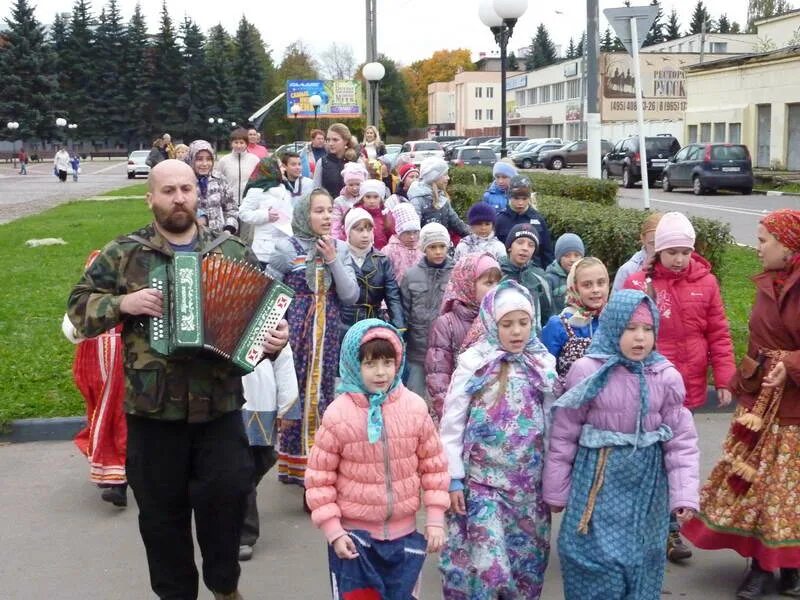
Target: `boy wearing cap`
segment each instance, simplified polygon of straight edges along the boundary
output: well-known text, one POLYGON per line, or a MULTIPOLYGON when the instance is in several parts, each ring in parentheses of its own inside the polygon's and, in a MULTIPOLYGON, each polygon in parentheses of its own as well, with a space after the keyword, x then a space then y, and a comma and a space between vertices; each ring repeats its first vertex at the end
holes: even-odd
POLYGON ((498 213, 507 207, 509 197, 508 195, 511 179, 517 175, 517 171, 511 164, 501 161, 497 161, 493 168, 493 174, 494 180, 487 189, 483 196, 483 201, 491 205, 498 213))
POLYGON ((423 257, 416 266, 409 268, 400 286, 402 306, 407 329, 406 339, 407 345, 407 380, 406 387, 426 399, 425 360, 428 344, 428 334, 433 322, 439 314, 441 304, 445 288, 450 278, 454 263, 448 256, 450 241, 449 233, 444 226, 438 223, 429 223, 420 230, 420 247, 423 253, 423 257))
POLYGON ((501 258, 500 264, 504 279, 511 279, 523 285, 530 293, 534 302, 536 316, 535 323, 538 335, 553 313, 553 303, 550 288, 544 271, 534 263, 534 259, 539 247, 539 240, 537 232, 534 226, 526 223, 513 226, 506 239, 506 247, 508 251, 508 257, 501 258))
POLYGON ((518 175, 511 179, 509 186, 509 206, 498 214, 495 228, 497 237, 501 240, 505 240, 513 227, 520 224, 529 224, 534 227, 538 241, 536 255, 533 260, 538 268, 543 269, 554 260, 553 248, 549 228, 544 218, 536 209, 531 206, 530 199, 532 188, 530 180, 526 176, 518 175))
POLYGON ((560 314, 566 303, 567 277, 573 265, 585 255, 585 249, 583 241, 576 233, 565 233, 558 238, 555 245, 555 260, 547 266, 546 275, 553 299, 553 314, 560 314))
POLYGON ((470 207, 467 214, 467 220, 471 229, 472 233, 464 238, 458 243, 454 255, 454 261, 458 261, 463 256, 474 253, 489 253, 498 261, 507 254, 504 244, 494 235, 494 227, 496 219, 496 214, 494 208, 486 202, 479 202, 470 207))
POLYGON ((422 227, 429 223, 441 223, 450 234, 460 238, 469 235, 470 231, 453 208, 446 193, 446 187, 449 181, 448 173, 448 164, 442 159, 438 157, 430 157, 423 160, 420 166, 420 178, 409 189, 408 197, 420 217, 422 227))

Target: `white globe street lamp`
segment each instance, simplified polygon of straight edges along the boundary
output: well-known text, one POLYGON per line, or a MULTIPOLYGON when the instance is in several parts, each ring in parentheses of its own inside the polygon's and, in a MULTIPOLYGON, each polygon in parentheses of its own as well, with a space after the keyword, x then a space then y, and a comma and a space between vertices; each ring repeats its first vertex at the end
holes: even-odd
POLYGON ((319 94, 315 94, 309 97, 309 101, 312 106, 314 110, 315 128, 317 125, 317 119, 320 105, 322 104, 322 99, 319 94))
POLYGON ((208 119, 208 123, 210 124, 214 124, 215 122, 215 118, 213 117, 209 117, 208 119))
POLYGON ((58 117, 55 122, 56 126, 61 127, 63 127, 67 125, 67 120, 61 117, 58 117))
POLYGON ((370 107, 370 114, 368 114, 367 124, 379 128, 380 120, 379 97, 379 88, 380 82, 385 75, 385 68, 383 64, 379 62, 371 62, 364 65, 362 69, 362 74, 367 81, 368 87, 368 97, 371 98, 370 107))

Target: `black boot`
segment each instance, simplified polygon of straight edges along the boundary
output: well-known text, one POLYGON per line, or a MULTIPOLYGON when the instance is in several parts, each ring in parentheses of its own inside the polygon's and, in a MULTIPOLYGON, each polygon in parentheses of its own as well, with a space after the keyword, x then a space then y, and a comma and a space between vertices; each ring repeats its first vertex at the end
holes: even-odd
POLYGON ((120 485, 111 485, 105 488, 101 493, 102 500, 110 503, 117 507, 127 507, 127 484, 122 484, 120 485))
POLYGON ((780 568, 780 578, 778 586, 778 592, 780 595, 792 597, 800 598, 800 571, 795 568, 780 568))
POLYGON ((763 570, 755 559, 753 558, 751 567, 745 579, 739 587, 737 591, 736 600, 756 600, 764 595, 767 587, 771 582, 774 576, 771 572, 763 570))
POLYGON ((689 558, 692 556, 692 552, 681 537, 679 531, 671 531, 668 536, 667 557, 671 562, 678 562, 689 558))

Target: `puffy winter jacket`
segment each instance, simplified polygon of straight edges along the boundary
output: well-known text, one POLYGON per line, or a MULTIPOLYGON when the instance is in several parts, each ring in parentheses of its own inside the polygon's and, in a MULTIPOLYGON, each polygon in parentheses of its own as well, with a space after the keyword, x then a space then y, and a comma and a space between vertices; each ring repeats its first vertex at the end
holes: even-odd
POLYGON ((509 207, 498 213, 495 229, 496 234, 499 240, 504 243, 511 229, 517 224, 532 224, 536 230, 539 242, 533 261, 539 267, 543 269, 554 260, 554 250, 549 229, 545 219, 538 211, 531 207, 524 213, 518 214, 509 207))
POLYGON ((252 234, 253 240, 251 245, 260 262, 268 262, 275 249, 275 244, 278 239, 290 237, 293 205, 289 192, 283 186, 277 186, 266 190, 251 187, 239 208, 239 218, 241 222, 252 226, 252 234), (277 210, 282 216, 280 222, 269 222, 269 212, 270 208, 277 210), (282 223, 279 228, 278 223, 282 223))
POLYGON ((357 205, 367 211, 372 217, 373 222, 374 246, 377 250, 382 250, 389 240, 395 234, 395 223, 393 215, 390 211, 383 211, 380 207, 372 209, 367 208, 362 204, 357 205))
POLYGON ((234 193, 237 205, 240 206, 244 198, 244 190, 248 183, 251 174, 260 161, 257 156, 248 152, 233 152, 224 156, 215 162, 213 171, 214 175, 225 179, 231 187, 234 193))
POLYGON ((382 438, 374 444, 369 443, 367 433, 367 413, 369 405, 364 395, 349 393, 338 396, 326 410, 311 450, 305 475, 306 496, 313 523, 322 530, 330 543, 345 534, 346 529, 366 529, 374 539, 394 540, 416 530, 416 514, 420 506, 420 489, 426 509, 427 526, 444 527, 444 511, 449 507, 449 479, 444 451, 424 400, 400 384, 385 401, 382 407, 384 425, 382 438))
POLYGON ((500 188, 494 180, 483 194, 483 201, 493 206, 498 213, 506 208, 508 204, 508 190, 500 188))
POLYGON ((424 255, 418 248, 410 249, 403 244, 396 234, 389 239, 389 241, 382 251, 389 259, 392 265, 397 282, 401 283, 407 270, 415 265, 422 259, 424 255))
POLYGON ((455 300, 451 311, 437 317, 430 330, 428 341, 428 347, 425 360, 426 380, 427 391, 431 399, 432 407, 437 417, 441 419, 444 401, 453 374, 455 370, 458 356, 463 349, 462 344, 470 328, 477 317, 479 310, 465 305, 459 301, 455 300))
POLYGON ((232 188, 225 179, 211 175, 208 178, 206 195, 198 194, 199 198, 197 215, 206 217, 209 229, 217 233, 221 232, 226 227, 231 229, 234 234, 239 230, 238 213, 238 207, 232 188))
POLYGON ((566 300, 566 296, 567 274, 556 259, 547 266, 545 272, 546 278, 550 287, 551 293, 553 300, 553 313, 558 314, 563 310, 566 300))
POLYGON ((495 257, 498 261, 503 257, 507 256, 507 252, 504 244, 499 241, 493 234, 486 238, 481 237, 473 233, 461 239, 457 246, 453 257, 456 262, 462 257, 474 253, 488 253, 495 257))
POLYGON ((352 198, 341 194, 334 197, 331 224, 331 236, 342 241, 347 241, 344 226, 344 219, 348 211, 355 205, 357 198, 352 198))
MULTIPOLYGON (((707 394, 707 372, 709 363, 713 369, 715 387, 729 389, 729 383, 735 372, 734 352, 728 324, 717 280, 711 272, 710 265, 703 257, 693 253, 689 266, 679 273, 675 273, 656 262, 652 281, 657 305, 661 318, 657 342, 658 350, 674 364, 683 377, 686 390, 686 407, 694 409, 705 403, 707 394)), ((640 290, 649 293, 645 272, 638 272, 627 279, 624 287, 640 290)))
MULTIPOLYGON (((597 429, 625 433, 635 433, 639 409, 639 376, 620 365, 612 369, 605 386, 594 399, 578 409, 555 408, 543 478, 543 499, 551 506, 566 506, 570 492, 572 470, 583 425, 588 423, 597 429)), ((685 507, 697 510, 699 506, 699 453, 696 431, 691 413, 683 406, 684 388, 680 375, 668 361, 662 361, 646 368, 645 375, 649 390, 648 411, 644 418, 643 431, 655 431, 662 423, 669 426, 673 433, 672 439, 662 444, 669 487, 669 510, 685 507)), ((594 358, 584 357, 574 363, 567 376, 566 388, 572 388, 601 367, 602 361, 594 358)), ((622 452, 632 451, 623 447, 622 452)))
POLYGON ((432 222, 440 223, 449 231, 452 238, 454 233, 459 237, 464 237, 470 234, 470 229, 461 219, 456 212, 448 198, 438 210, 433 205, 433 195, 432 188, 418 179, 411 186, 408 193, 408 197, 420 217, 421 227, 432 222))
POLYGON ((528 289, 534 301, 534 308, 540 319, 535 324, 538 332, 541 332, 541 328, 545 325, 553 313, 553 303, 550 288, 543 270, 530 261, 526 266, 520 267, 511 262, 509 258, 505 257, 499 260, 504 279, 513 279, 528 289))
POLYGON ((441 267, 429 267, 424 256, 417 265, 408 269, 400 285, 402 306, 407 329, 406 337, 408 362, 423 363, 426 355, 430 326, 439 314, 441 304, 445 288, 450 278, 454 264, 449 257, 441 267))
POLYGON ((340 325, 342 338, 349 327, 356 322, 368 318, 380 318, 386 320, 399 329, 403 330, 405 326, 399 288, 389 258, 373 249, 366 257, 360 268, 351 258, 348 259, 355 273, 359 289, 359 296, 354 305, 342 306, 340 313, 340 325), (385 301, 388 311, 388 319, 380 305, 385 301))

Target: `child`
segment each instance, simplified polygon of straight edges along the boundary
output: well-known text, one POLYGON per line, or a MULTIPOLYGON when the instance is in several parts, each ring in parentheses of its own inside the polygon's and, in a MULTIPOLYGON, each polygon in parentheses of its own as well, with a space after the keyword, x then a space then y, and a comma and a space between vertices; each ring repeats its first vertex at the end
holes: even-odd
POLYGON ((395 234, 389 240, 387 244, 383 249, 383 253, 388 257, 392 265, 397 282, 401 283, 407 270, 418 263, 422 259, 423 254, 419 247, 420 222, 419 217, 410 203, 402 203, 391 210, 395 221, 395 234))
POLYGON ((441 420, 444 398, 456 365, 456 360, 463 347, 463 343, 478 315, 481 301, 488 291, 498 283, 502 277, 498 261, 488 253, 467 255, 456 261, 452 274, 445 290, 439 315, 433 323, 430 331, 425 363, 427 392, 430 398, 435 422, 441 420))
POLYGON ((360 186, 367 178, 367 171, 361 163, 355 162, 347 162, 341 172, 341 176, 344 182, 344 187, 340 190, 340 195, 335 198, 334 203, 333 216, 331 234, 335 239, 346 241, 343 226, 344 218, 347 213, 355 204, 359 198, 360 186))
POLYGON ((295 152, 286 152, 281 155, 281 162, 283 166, 284 174, 283 185, 289 192, 294 202, 297 198, 309 196, 314 187, 313 181, 310 178, 302 176, 302 167, 300 155, 295 152))
POLYGON ((448 537, 440 562, 444 599, 485 598, 539 598, 549 554, 550 514, 542 496, 542 471, 544 460, 547 421, 545 398, 555 377, 554 360, 535 335, 533 306, 528 291, 514 281, 504 281, 487 293, 481 304, 480 317, 486 331, 484 338, 459 356, 458 365, 446 398, 440 432, 449 466, 452 511, 448 516, 448 537))
POLYGON ((379 180, 369 179, 360 184, 358 199, 354 206, 364 209, 372 217, 374 239, 373 243, 376 249, 381 250, 395 232, 394 227, 394 219, 391 213, 384 210, 383 203, 386 191, 385 184, 379 180))
POLYGON ((420 231, 420 247, 423 253, 423 257, 418 264, 408 269, 400 285, 404 316, 407 328, 406 340, 408 346, 407 387, 424 398, 426 387, 424 362, 427 350, 429 329, 434 319, 438 316, 444 291, 452 272, 454 262, 447 256, 450 243, 449 234, 443 225, 436 223, 429 223, 420 231))
POLYGON ((293 214, 293 204, 289 192, 282 186, 282 173, 279 162, 273 157, 268 157, 261 160, 253 171, 246 187, 244 199, 239 209, 239 218, 242 223, 247 225, 252 232, 252 248, 263 269, 266 265, 275 249, 275 245, 278 240, 292 235, 291 222, 293 214))
POLYGON ((324 415, 312 450, 306 475, 307 499, 313 523, 322 530, 329 544, 328 553, 331 582, 335 598, 408 599, 417 597, 418 580, 427 552, 438 552, 444 543, 444 511, 449 507, 447 466, 441 443, 424 401, 403 386, 400 376, 405 358, 402 340, 394 328, 376 318, 357 322, 348 332, 341 350, 339 395, 324 415), (424 536, 416 531, 416 515, 420 506, 420 496, 424 501, 427 519, 424 536))
POLYGON ((648 262, 652 258, 654 251, 655 230, 663 215, 662 213, 652 212, 645 218, 640 227, 640 241, 642 245, 641 249, 634 254, 627 262, 620 266, 615 276, 613 287, 613 292, 623 288, 626 281, 631 275, 645 269, 648 262))
MULTIPOLYGON (((253 172, 259 164, 259 158, 247 151, 248 143, 248 131, 243 128, 237 128, 232 131, 229 137, 231 152, 218 160, 214 167, 214 175, 227 181, 234 193, 237 206, 241 206, 246 193, 246 188, 253 172)), ((252 239, 252 230, 245 235, 248 240, 252 239)), ((179 148, 175 147, 176 156, 179 148)))
POLYGON ((508 250, 508 256, 501 258, 500 265, 505 279, 512 279, 525 287, 530 292, 533 299, 535 311, 535 327, 538 333, 552 314, 552 299, 550 289, 544 271, 535 265, 534 258, 539 246, 539 240, 534 226, 527 224, 520 224, 512 228, 506 240, 506 246, 508 250))
POLYGON ((483 201, 492 206, 496 213, 506 209, 508 205, 508 198, 509 186, 511 179, 518 175, 517 171, 510 163, 499 161, 494 164, 493 171, 494 180, 483 195, 483 201))
POLYGON ((189 152, 189 147, 185 144, 179 144, 175 146, 175 159, 185 161, 188 156, 189 152))
POLYGON ((274 360, 263 360, 256 366, 255 370, 242 378, 242 385, 245 402, 241 411, 254 465, 253 478, 253 489, 247 498, 240 540, 239 561, 246 561, 252 558, 253 550, 260 533, 260 524, 257 506, 257 486, 266 474, 277 461, 277 424, 279 419, 295 420, 300 418, 297 382, 294 371, 294 359, 290 345, 288 343, 274 360))
POLYGON ((559 313, 563 310, 566 298, 567 282, 567 276, 573 265, 585 255, 585 249, 582 239, 574 233, 565 233, 560 236, 556 242, 555 249, 555 260, 546 267, 546 275, 553 299, 553 313, 559 313))
POLYGON ((349 211, 345 219, 345 230, 348 237, 349 258, 352 264, 359 287, 359 297, 353 305, 342 307, 340 321, 341 339, 355 322, 369 318, 378 318, 391 323, 399 330, 405 331, 405 326, 399 288, 389 258, 374 249, 373 242, 373 217, 361 207, 355 207, 349 211), (388 310, 388 316, 382 306, 384 302, 388 310))
POLYGON ((460 238, 469 235, 470 231, 453 208, 446 193, 446 188, 449 178, 447 174, 448 166, 444 160, 438 157, 430 157, 423 160, 420 166, 420 179, 414 182, 409 189, 408 197, 418 214, 423 227, 429 223, 438 223, 443 225, 452 237, 460 238))
POLYGON ((196 140, 191 143, 187 161, 194 171, 197 179, 198 202, 197 217, 199 222, 216 233, 227 231, 235 235, 238 231, 239 224, 238 217, 238 205, 228 183, 223 179, 212 174, 215 157, 214 150, 210 143, 204 140, 196 140))
POLYGON ((496 219, 496 213, 493 207, 485 202, 480 202, 471 206, 467 214, 467 220, 472 232, 461 240, 455 250, 454 260, 458 261, 461 257, 471 253, 488 253, 494 256, 497 261, 506 255, 505 245, 494 235, 494 226, 496 219))
POLYGON ((542 332, 542 341, 556 360, 556 367, 561 383, 574 362, 583 356, 591 341, 592 337, 598 326, 599 316, 607 303, 609 294, 609 277, 605 266, 598 258, 587 257, 579 260, 572 267, 567 278, 567 305, 558 314, 550 317, 542 332))
POLYGON ((407 163, 397 168, 398 179, 398 183, 393 194, 386 200, 386 207, 391 210, 399 204, 408 202, 407 192, 411 184, 419 178, 419 169, 411 163, 407 163))
POLYGON ((698 508, 699 451, 696 432, 690 412, 683 407, 684 387, 678 371, 654 349, 659 316, 654 302, 640 291, 625 290, 615 293, 600 319, 600 326, 586 355, 575 363, 567 375, 568 391, 557 400, 544 473, 544 499, 555 513, 567 508, 560 530, 558 545, 566 600, 584 600, 588 598, 634 598, 638 600, 659 600, 666 559, 665 551, 670 511, 682 522, 687 521, 698 508))
POLYGON ((73 152, 72 156, 70 159, 70 164, 72 172, 72 177, 74 182, 78 182, 78 176, 80 172, 80 162, 81 162, 79 154, 77 152, 73 152))
POLYGON ((498 213, 495 229, 498 239, 505 240, 513 227, 520 224, 530 224, 535 230, 538 241, 539 250, 533 260, 536 266, 543 269, 554 260, 553 249, 549 229, 545 219, 532 205, 532 188, 530 180, 526 176, 517 175, 511 179, 509 186, 509 202, 507 207, 498 213))

